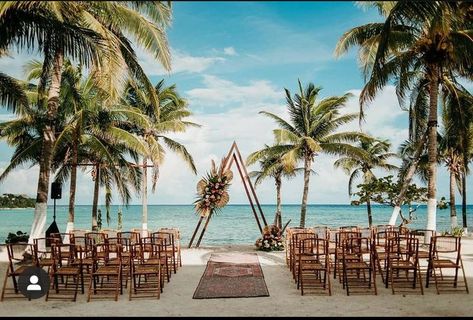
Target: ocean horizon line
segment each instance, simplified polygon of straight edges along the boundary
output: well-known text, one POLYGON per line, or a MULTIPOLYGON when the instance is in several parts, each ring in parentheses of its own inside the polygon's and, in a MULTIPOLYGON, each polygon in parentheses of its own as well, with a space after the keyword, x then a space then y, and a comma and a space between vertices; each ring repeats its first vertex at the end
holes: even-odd
MULTIPOLYGON (((352 205, 348 203, 312 203, 306 205, 311 206, 342 206, 361 207, 366 206, 365 204, 359 205, 352 205)), ((146 206, 193 206, 194 204, 185 203, 177 204, 169 204, 163 203, 165 204, 149 204, 146 206)), ((138 206, 142 206, 142 204, 131 204, 127 205, 119 204, 113 204, 110 206, 120 206, 125 207, 138 206)), ((251 206, 247 203, 233 203, 232 204, 228 204, 225 206, 251 206)), ((260 203, 260 205, 265 206, 276 206, 276 203, 260 203)), ((282 204, 282 206, 301 206, 301 204, 293 203, 288 204, 282 204)), ((391 205, 383 204, 373 204, 372 202, 371 206, 377 206, 388 207, 391 205)), ((428 204, 414 204, 413 207, 419 206, 420 207, 426 207, 428 204)), ((68 204, 56 204, 57 207, 68 207, 68 204)), ((77 204, 74 206, 92 206, 92 204, 77 204)), ((461 207, 461 204, 456 204, 455 207, 461 207)), ((467 206, 472 206, 473 203, 468 203, 467 206)), ((103 204, 99 204, 99 206, 106 206, 103 204)), ((48 203, 48 207, 50 204, 51 206, 54 204, 48 203)), ((402 206, 407 206, 406 204, 402 206)))

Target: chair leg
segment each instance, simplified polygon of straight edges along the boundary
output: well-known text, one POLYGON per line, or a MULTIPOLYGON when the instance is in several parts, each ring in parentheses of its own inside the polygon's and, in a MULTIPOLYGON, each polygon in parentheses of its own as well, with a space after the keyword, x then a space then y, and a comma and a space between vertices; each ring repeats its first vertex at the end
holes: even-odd
POLYGON ((418 274, 419 286, 421 290, 421 294, 424 295, 424 292, 422 282, 422 278, 420 269, 420 265, 418 261, 417 265, 418 269, 418 274))
POLYGON ((437 294, 440 294, 438 286, 437 273, 435 267, 433 267, 433 272, 436 288, 437 294))
MULTIPOLYGON (((93 289, 92 290, 93 283, 92 285, 93 281, 95 284, 94 276, 91 272, 89 284, 88 296, 87 297, 87 302, 89 302, 91 297, 91 293, 93 289)), ((95 288, 95 285, 94 286, 95 288)))
POLYGON ((469 295, 469 289, 467 283, 467 281, 464 268, 463 265, 462 259, 460 259, 460 263, 462 271, 464 282, 466 290, 466 291, 469 295))
POLYGON ((3 301, 4 300, 4 296, 6 288, 8 277, 8 273, 9 275, 8 268, 6 271, 4 280, 2 289, 2 293, 0 299, 0 301, 3 301))

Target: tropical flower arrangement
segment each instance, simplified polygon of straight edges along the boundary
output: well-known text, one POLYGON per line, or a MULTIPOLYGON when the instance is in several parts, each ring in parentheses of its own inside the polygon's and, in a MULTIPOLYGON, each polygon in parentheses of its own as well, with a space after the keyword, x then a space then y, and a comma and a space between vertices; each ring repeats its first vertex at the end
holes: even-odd
POLYGON ((194 203, 196 212, 203 217, 207 217, 212 213, 217 212, 227 204, 229 200, 228 188, 233 177, 233 173, 229 169, 225 169, 226 161, 224 157, 218 169, 215 163, 212 159, 211 171, 197 183, 197 192, 198 198, 194 203))
POLYGON ((258 250, 267 251, 280 251, 284 250, 284 243, 282 235, 281 229, 275 225, 269 225, 264 227, 263 232, 263 236, 256 241, 255 245, 258 250))

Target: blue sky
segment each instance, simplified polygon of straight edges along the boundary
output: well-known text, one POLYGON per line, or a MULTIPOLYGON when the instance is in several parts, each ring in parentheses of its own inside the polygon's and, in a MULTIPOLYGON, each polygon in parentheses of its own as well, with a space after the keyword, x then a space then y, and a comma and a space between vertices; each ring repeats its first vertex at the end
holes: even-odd
MULTIPOLYGON (((347 112, 358 111, 357 96, 364 84, 357 62, 356 49, 337 60, 333 54, 338 38, 351 27, 381 19, 376 11, 362 9, 351 2, 174 2, 173 24, 167 32, 172 52, 173 70, 169 75, 146 53, 138 51, 143 68, 155 83, 164 77, 167 83, 176 83, 179 90, 187 99, 194 114, 192 119, 203 126, 173 137, 187 145, 195 160, 199 172, 195 177, 177 157, 169 153, 162 167, 156 194, 149 194, 149 204, 191 204, 195 197, 195 183, 209 168, 211 159, 219 160, 226 154, 233 140, 237 141, 244 156, 272 141, 272 129, 276 126, 257 112, 265 109, 285 116, 284 89, 296 90, 298 78, 305 84, 312 82, 323 87, 322 96, 339 95, 349 92, 355 94, 346 107, 347 112)), ((407 114, 399 108, 393 88, 388 86, 370 106, 367 120, 361 129, 371 134, 392 140, 394 150, 407 136, 407 114)), ((313 167, 317 174, 312 176, 309 192, 309 203, 349 203, 347 192, 348 177, 341 171, 333 168, 334 157, 322 155, 317 158, 313 167)), ((9 192, 35 194, 38 168, 34 167, 17 170, 0 186, 0 193, 9 192)), ((33 56, 23 53, 14 58, 0 58, 0 71, 22 78, 22 64, 33 56)), ((302 176, 283 183, 283 203, 299 203, 302 192, 302 176)), ((78 204, 91 204, 93 184, 88 171, 79 175, 78 204)), ((262 203, 274 203, 275 194, 273 181, 267 181, 256 189, 262 203)), ((245 203, 246 199, 240 181, 235 178, 230 195, 231 203, 245 203)), ((448 177, 444 168, 439 168, 438 196, 448 196, 448 177)), ((4 142, 0 142, 0 172, 7 164, 12 151, 4 142)), ((10 118, 5 110, 0 110, 0 120, 10 118)), ((359 130, 356 121, 345 129, 359 130)), ((135 197, 133 203, 140 203, 139 197, 135 197)), ((67 198, 60 201, 67 204, 67 198)), ((470 178, 469 189, 473 186, 470 178)))

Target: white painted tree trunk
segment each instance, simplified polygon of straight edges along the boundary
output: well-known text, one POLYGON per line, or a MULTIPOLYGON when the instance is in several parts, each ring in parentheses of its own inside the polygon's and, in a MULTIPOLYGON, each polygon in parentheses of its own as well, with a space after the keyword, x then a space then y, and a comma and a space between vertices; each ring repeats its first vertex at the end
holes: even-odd
MULTIPOLYGON (((427 208, 427 225, 426 229, 431 230, 433 230, 435 235, 436 227, 436 216, 437 200, 435 199, 428 199, 427 208)), ((425 237, 425 243, 430 243, 430 233, 426 232, 425 237)))
MULTIPOLYGON (((31 229, 28 244, 33 244, 34 243, 33 239, 38 238, 43 238, 45 235, 45 229, 47 214, 47 203, 36 202, 35 207, 33 220, 31 229)), ((39 246, 44 245, 44 241, 40 241, 39 246)), ((39 247, 38 250, 44 250, 44 247, 39 247)))
POLYGON ((396 223, 396 221, 401 209, 400 206, 395 206, 393 209, 393 211, 391 217, 389 221, 389 225, 390 225, 394 226, 396 223))
POLYGON ((143 165, 142 186, 142 236, 147 238, 148 223, 147 192, 147 161, 145 157, 143 160, 143 165))

